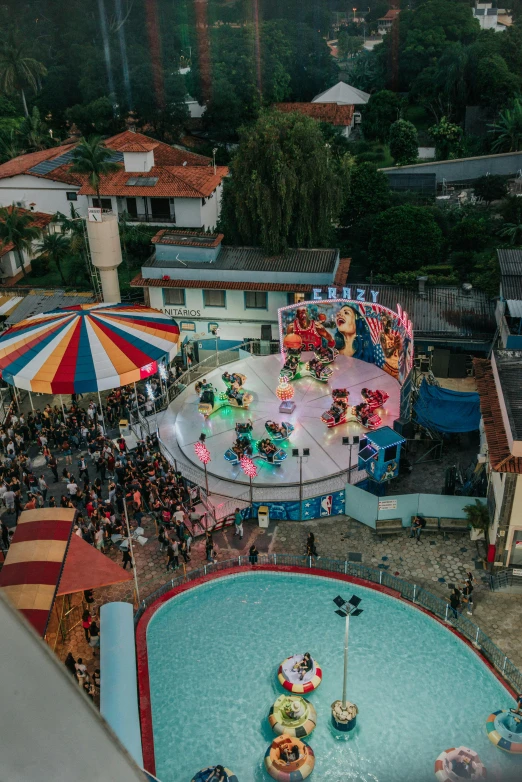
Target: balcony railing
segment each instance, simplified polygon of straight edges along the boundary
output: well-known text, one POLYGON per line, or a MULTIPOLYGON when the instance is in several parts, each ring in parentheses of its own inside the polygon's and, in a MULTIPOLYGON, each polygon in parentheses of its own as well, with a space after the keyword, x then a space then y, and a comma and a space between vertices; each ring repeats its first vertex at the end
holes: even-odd
POLYGON ((142 213, 137 213, 139 214, 133 215, 127 214, 126 218, 128 222, 153 223, 164 223, 175 224, 176 222, 175 216, 167 215, 154 215, 142 213))

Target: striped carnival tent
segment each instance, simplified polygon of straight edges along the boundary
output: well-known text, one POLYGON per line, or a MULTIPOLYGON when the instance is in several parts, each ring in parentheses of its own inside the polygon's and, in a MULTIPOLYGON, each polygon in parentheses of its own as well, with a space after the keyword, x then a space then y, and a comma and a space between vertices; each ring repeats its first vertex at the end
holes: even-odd
POLYGON ((176 353, 179 336, 178 324, 170 317, 159 311, 142 305, 103 304, 79 305, 60 309, 27 318, 9 329, 0 337, 0 376, 10 385, 36 393, 53 394, 85 393, 111 389, 132 383, 156 373, 160 361, 170 362, 176 353))

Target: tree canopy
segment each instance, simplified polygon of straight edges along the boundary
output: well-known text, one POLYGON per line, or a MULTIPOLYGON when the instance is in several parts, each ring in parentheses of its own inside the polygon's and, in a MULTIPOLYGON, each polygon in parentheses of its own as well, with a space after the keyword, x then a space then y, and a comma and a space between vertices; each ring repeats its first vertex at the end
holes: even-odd
POLYGON ((262 246, 267 253, 278 253, 289 247, 327 246, 331 237, 332 221, 337 215, 340 207, 341 184, 335 159, 329 153, 319 126, 314 120, 300 114, 285 114, 274 111, 262 112, 255 125, 241 131, 239 147, 231 165, 232 178, 224 192, 223 203, 223 230, 238 236, 242 244, 262 246))
POLYGON ((406 271, 414 271, 423 265, 438 264, 442 259, 443 235, 431 209, 417 206, 403 205, 388 209, 377 216, 374 220, 369 252, 373 270, 379 273, 390 274, 406 271))

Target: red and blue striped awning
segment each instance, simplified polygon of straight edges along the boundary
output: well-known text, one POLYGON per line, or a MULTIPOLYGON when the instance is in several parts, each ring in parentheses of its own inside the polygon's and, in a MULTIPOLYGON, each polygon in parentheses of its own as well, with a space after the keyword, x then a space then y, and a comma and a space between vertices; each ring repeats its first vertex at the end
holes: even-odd
POLYGON ((36 393, 59 394, 83 393, 111 389, 135 382, 156 373, 158 361, 171 361, 176 353, 179 336, 179 327, 171 317, 157 310, 141 305, 98 304, 74 306, 31 317, 13 326, 0 337, 0 375, 8 384, 36 393))

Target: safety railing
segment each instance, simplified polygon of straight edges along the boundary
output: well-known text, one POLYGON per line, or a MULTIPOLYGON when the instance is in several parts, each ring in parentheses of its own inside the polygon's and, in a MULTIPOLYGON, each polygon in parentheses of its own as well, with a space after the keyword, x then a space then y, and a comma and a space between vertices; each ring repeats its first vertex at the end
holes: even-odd
POLYGON ((513 586, 522 587, 522 569, 515 568, 517 569, 509 568, 511 569, 506 569, 493 574, 488 574, 488 579, 490 588, 492 591, 513 586))
MULTIPOLYGON (((257 566, 304 567, 310 570, 317 570, 355 577, 387 587, 399 593, 401 597, 425 609, 431 614, 450 624, 482 654, 517 693, 522 691, 522 673, 492 640, 472 620, 458 612, 456 618, 449 603, 420 586, 397 577, 384 570, 372 568, 360 563, 324 558, 317 561, 312 557, 277 553, 258 555, 257 566)), ((181 586, 208 575, 231 569, 244 567, 250 564, 249 556, 245 555, 214 563, 209 563, 200 568, 192 570, 169 581, 142 601, 135 615, 136 624, 146 609, 162 596, 174 588, 181 586)))

